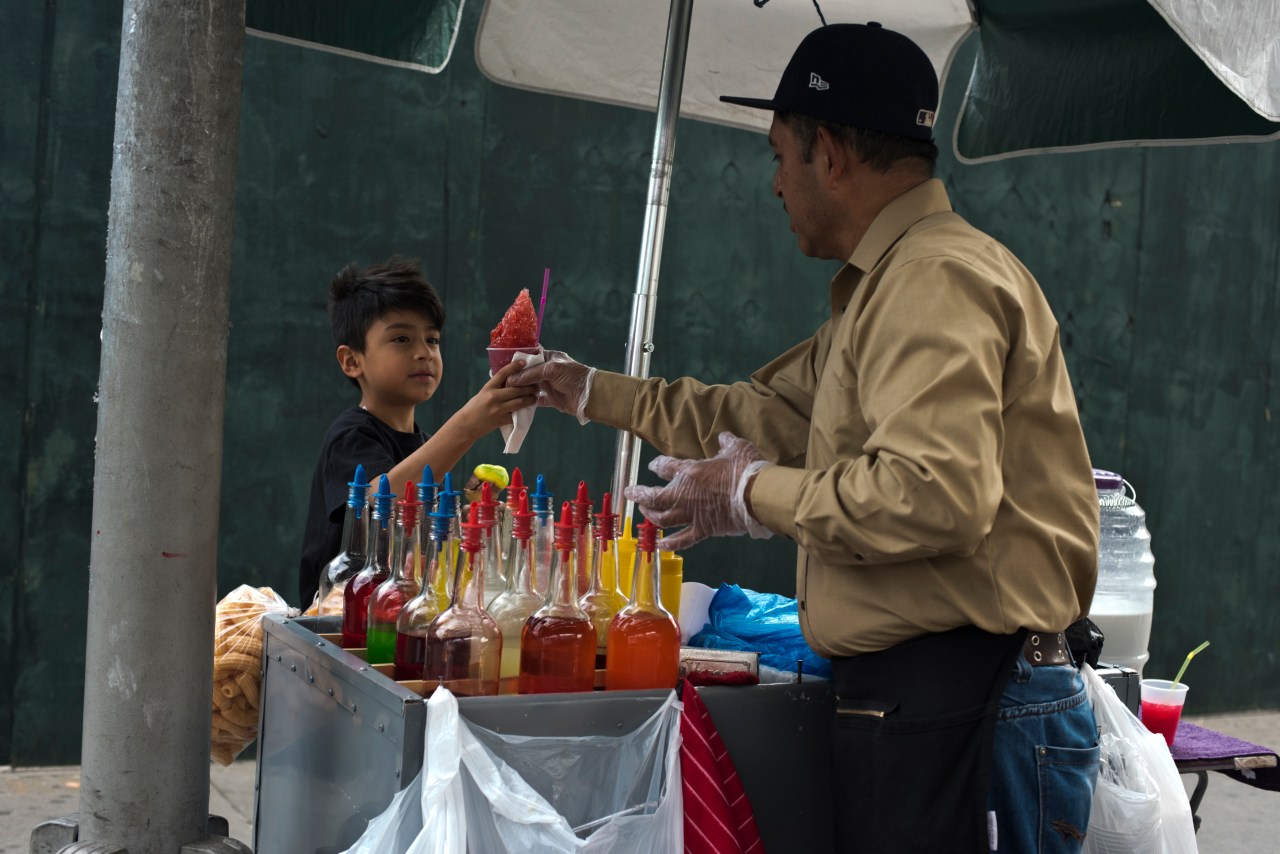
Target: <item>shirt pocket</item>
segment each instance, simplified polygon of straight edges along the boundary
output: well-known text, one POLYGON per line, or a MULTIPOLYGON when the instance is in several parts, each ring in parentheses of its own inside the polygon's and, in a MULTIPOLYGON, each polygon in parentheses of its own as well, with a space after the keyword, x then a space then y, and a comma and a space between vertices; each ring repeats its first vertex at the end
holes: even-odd
POLYGON ((809 467, 825 467, 842 458, 853 458, 862 454, 871 433, 861 408, 856 376, 836 377, 824 376, 815 396, 809 446, 809 467))

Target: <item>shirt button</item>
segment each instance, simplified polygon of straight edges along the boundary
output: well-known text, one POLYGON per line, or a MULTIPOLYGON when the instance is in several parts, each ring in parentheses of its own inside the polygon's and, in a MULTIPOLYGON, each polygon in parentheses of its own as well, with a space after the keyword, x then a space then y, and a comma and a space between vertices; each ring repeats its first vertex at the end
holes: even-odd
POLYGON ((865 559, 864 555, 860 553, 854 553, 853 556, 856 561, 864 561, 865 559))
POLYGON ((800 600, 799 603, 799 607, 802 611, 806 610, 806 607, 805 600, 800 600))

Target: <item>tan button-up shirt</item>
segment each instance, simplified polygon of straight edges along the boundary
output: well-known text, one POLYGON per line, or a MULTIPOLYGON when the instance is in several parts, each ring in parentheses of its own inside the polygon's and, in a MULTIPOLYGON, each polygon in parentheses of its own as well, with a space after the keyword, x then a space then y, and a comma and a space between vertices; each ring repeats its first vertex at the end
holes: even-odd
POLYGON ((898 197, 880 213, 830 287, 832 315, 810 339, 792 348, 742 382, 712 387, 687 378, 670 382, 597 372, 585 413, 594 421, 630 429, 669 455, 700 458, 715 454, 720 430, 746 437, 773 463, 758 475, 750 495, 751 506, 762 524, 798 543, 796 587, 802 628, 811 647, 824 656, 846 656, 883 649, 923 634, 972 625, 993 633, 1061 630, 1088 611, 1096 579, 1098 505, 1091 467, 1052 312, 1033 277, 1006 248, 953 213, 944 186, 935 178, 898 197))

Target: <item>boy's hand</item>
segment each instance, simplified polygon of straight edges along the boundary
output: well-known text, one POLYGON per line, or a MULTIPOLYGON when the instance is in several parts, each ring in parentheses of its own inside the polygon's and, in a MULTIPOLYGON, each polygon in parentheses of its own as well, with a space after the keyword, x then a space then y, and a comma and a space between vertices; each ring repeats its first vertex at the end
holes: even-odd
POLYGON ((481 388, 454 416, 474 438, 478 438, 505 424, 510 424, 510 415, 520 409, 537 403, 537 388, 530 386, 506 386, 507 379, 522 369, 522 363, 514 361, 496 372, 481 388))
POLYGON ((512 387, 536 388, 539 406, 549 406, 576 417, 580 424, 586 424, 585 408, 593 376, 596 369, 576 362, 564 352, 544 349, 544 362, 519 372, 512 377, 510 383, 512 387))

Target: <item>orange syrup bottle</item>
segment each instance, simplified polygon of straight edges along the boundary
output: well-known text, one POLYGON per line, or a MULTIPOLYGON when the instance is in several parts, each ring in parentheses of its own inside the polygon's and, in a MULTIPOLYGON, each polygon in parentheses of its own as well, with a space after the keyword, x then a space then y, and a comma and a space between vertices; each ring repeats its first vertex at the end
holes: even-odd
POLYGON ((659 568, 656 545, 658 529, 647 519, 640 524, 635 559, 631 602, 613 617, 608 627, 606 661, 606 688, 610 690, 623 689, 670 689, 675 687, 678 677, 680 642, 680 629, 672 615, 662 607, 659 595, 659 568))
POLYGON ((556 524, 555 555, 553 559, 546 604, 528 618, 521 635, 519 693, 525 694, 592 691, 594 687, 596 635, 592 622, 576 603, 575 555, 574 546, 578 531, 569 502, 565 502, 562 508, 561 522, 556 524))

